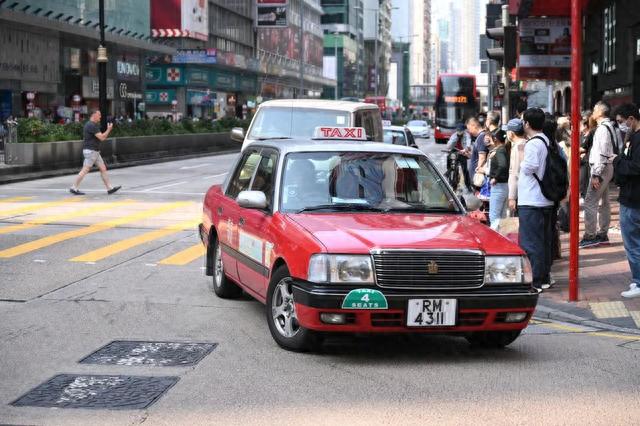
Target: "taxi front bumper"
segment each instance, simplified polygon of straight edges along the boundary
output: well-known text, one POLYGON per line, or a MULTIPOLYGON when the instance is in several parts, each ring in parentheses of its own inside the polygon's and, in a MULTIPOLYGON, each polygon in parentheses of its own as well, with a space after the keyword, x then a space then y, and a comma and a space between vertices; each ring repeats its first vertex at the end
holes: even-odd
POLYGON ((520 330, 526 327, 536 307, 539 291, 534 289, 485 289, 475 292, 400 291, 375 288, 383 293, 388 303, 388 309, 343 309, 342 304, 350 289, 337 289, 297 283, 293 287, 293 291, 297 319, 302 326, 311 330, 333 332, 386 332, 455 333, 459 332, 520 330), (457 299, 457 313, 456 324, 452 326, 428 327, 417 327, 407 326, 407 307, 410 299, 457 299), (344 324, 329 324, 322 321, 321 314, 343 314, 345 319, 344 324), (507 322, 508 313, 526 313, 524 320, 517 322, 507 322))

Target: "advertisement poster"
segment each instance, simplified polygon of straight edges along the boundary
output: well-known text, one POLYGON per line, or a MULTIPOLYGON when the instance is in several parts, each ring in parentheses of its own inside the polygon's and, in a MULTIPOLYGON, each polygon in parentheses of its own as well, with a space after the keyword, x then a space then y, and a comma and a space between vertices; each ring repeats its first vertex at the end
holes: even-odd
POLYGON ((208 0, 151 0, 151 29, 152 37, 167 38, 183 37, 188 38, 193 38, 204 41, 208 40, 208 0))
POLYGON ((208 41, 208 0, 182 0, 181 8, 182 30, 187 31, 189 35, 189 37, 205 41, 208 41))
POLYGON ((520 20, 519 29, 519 59, 518 70, 520 79, 570 80, 571 49, 570 22, 569 18, 528 18, 520 20))
POLYGON ((208 49, 177 49, 177 54, 173 56, 173 63, 207 64, 217 64, 217 50, 214 48, 210 48, 208 49))
POLYGON ((287 27, 287 6, 272 6, 258 5, 257 12, 257 27, 287 27))

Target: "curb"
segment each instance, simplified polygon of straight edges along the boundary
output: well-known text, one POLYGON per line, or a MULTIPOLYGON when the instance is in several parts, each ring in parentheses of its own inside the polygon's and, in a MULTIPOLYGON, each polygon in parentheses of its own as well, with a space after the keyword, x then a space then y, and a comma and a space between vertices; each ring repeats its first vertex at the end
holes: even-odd
MULTIPOLYGON (((132 161, 107 164, 108 169, 112 170, 121 168, 160 163, 197 158, 221 155, 235 153, 239 153, 241 149, 231 149, 212 152, 208 152, 166 157, 161 157, 148 159, 144 159, 132 161)), ((70 175, 74 175, 78 173, 81 167, 71 169, 70 168, 34 171, 21 173, 14 175, 0 176, 0 185, 28 181, 37 179, 70 175)), ((19 165, 15 167, 21 167, 19 165)))
POLYGON ((640 340, 640 330, 615 326, 604 322, 582 317, 564 312, 561 310, 549 307, 539 302, 534 313, 534 317, 540 319, 548 319, 572 323, 579 325, 586 326, 603 330, 635 335, 638 335, 640 340))

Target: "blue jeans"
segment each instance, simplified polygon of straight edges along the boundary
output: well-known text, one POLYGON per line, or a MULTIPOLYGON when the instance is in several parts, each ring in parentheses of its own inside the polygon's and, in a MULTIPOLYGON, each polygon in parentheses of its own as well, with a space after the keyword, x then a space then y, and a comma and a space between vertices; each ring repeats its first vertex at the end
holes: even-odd
POLYGON ((550 272, 552 261, 553 231, 554 224, 553 221, 553 207, 544 207, 518 206, 519 224, 519 244, 526 253, 531 263, 533 275, 533 286, 540 288, 541 284, 550 282, 550 272))
POLYGON ((497 229, 499 223, 499 219, 503 218, 505 213, 508 195, 508 183, 497 183, 491 187, 489 210, 489 218, 490 224, 493 229, 497 229))
POLYGON ((640 285, 640 209, 635 209, 620 204, 620 225, 624 246, 630 267, 633 282, 634 282, 640 285))

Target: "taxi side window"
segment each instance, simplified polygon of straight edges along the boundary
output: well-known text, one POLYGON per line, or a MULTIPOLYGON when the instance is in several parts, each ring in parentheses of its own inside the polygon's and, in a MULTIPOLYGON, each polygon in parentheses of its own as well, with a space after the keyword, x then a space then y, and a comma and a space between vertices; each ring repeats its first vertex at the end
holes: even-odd
POLYGON ((265 193, 267 201, 267 205, 270 210, 273 201, 274 179, 275 173, 274 173, 277 160, 277 153, 270 151, 263 151, 260 162, 258 166, 250 189, 254 191, 261 191, 265 193))
POLYGON ((257 151, 253 151, 245 153, 238 168, 236 170, 233 177, 229 183, 226 193, 228 197, 235 199, 241 191, 248 190, 251 180, 258 165, 261 159, 261 154, 257 151))

